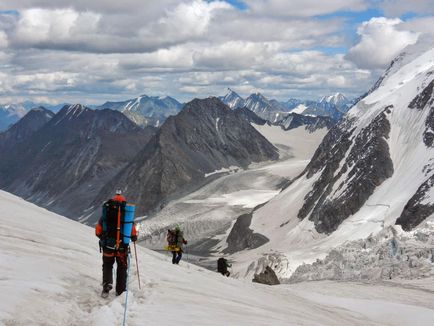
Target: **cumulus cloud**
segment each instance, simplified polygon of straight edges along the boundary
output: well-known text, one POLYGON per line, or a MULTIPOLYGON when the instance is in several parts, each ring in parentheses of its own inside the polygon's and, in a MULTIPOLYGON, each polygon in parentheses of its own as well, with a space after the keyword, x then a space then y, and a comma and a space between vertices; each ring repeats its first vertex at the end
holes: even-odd
POLYGON ((171 11, 167 11, 167 15, 159 20, 159 24, 163 27, 163 31, 170 34, 175 33, 179 34, 184 37, 189 38, 202 35, 206 32, 212 18, 213 12, 220 10, 229 9, 233 8, 229 4, 223 1, 211 2, 206 2, 199 0, 197 0, 190 3, 181 3, 171 11))
POLYGON ((161 15, 146 19, 136 13, 130 16, 116 14, 108 15, 90 11, 81 11, 71 8, 54 9, 48 8, 32 8, 22 10, 19 14, 19 18, 11 33, 12 44, 18 47, 31 47, 43 49, 51 49, 101 53, 130 53, 151 52, 157 49, 189 41, 202 36, 206 33, 215 12, 233 8, 228 3, 220 1, 208 2, 201 0, 196 0, 188 2, 183 2, 169 10, 160 13, 161 15))
POLYGON ((71 9, 60 9, 48 10, 39 8, 26 10, 20 13, 20 17, 13 35, 15 43, 31 46, 36 46, 42 44, 64 44, 70 42, 75 43, 85 41, 89 34, 97 32, 99 22, 101 15, 89 12, 79 13, 71 9))
POLYGON ((347 58, 357 64, 360 68, 369 69, 378 69, 385 68, 391 61, 404 47, 410 44, 414 44, 417 40, 419 34, 411 31, 399 30, 399 26, 403 23, 400 19, 390 19, 382 17, 378 18, 374 18, 364 23, 358 28, 357 32, 360 37, 360 41, 348 51, 347 58))

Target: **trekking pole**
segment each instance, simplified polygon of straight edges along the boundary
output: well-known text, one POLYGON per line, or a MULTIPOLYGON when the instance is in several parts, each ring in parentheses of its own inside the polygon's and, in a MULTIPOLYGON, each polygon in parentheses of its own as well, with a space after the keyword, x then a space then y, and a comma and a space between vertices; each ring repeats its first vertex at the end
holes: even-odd
POLYGON ((127 325, 126 324, 127 307, 128 301, 128 286, 129 280, 130 262, 130 255, 128 252, 128 265, 127 272, 126 289, 126 295, 124 311, 123 324, 123 326, 127 325))
POLYGON ((136 261, 137 274, 138 278, 139 288, 141 291, 141 287, 140 276, 139 271, 138 260, 136 246, 136 242, 133 242, 134 246, 135 257, 136 261))

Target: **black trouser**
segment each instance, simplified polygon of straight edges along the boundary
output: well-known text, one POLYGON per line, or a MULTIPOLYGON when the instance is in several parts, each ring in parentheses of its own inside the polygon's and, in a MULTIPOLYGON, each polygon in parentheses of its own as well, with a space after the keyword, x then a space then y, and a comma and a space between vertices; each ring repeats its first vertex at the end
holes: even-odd
POLYGON ((107 284, 113 284, 113 267, 115 260, 117 265, 116 280, 116 294, 119 295, 124 292, 126 288, 127 274, 127 270, 128 264, 127 260, 128 250, 120 252, 115 253, 111 252, 104 252, 103 257, 103 263, 102 267, 103 271, 103 286, 107 284))
POLYGON ((175 264, 179 264, 180 261, 182 257, 182 251, 172 251, 173 258, 172 259, 172 263, 175 264))

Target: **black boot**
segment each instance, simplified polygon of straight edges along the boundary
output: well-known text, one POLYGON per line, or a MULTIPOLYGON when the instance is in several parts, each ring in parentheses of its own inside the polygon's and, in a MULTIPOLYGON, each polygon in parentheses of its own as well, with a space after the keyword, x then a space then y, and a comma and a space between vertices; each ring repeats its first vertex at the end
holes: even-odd
POLYGON ((113 288, 112 284, 109 283, 105 283, 103 286, 103 291, 102 289, 101 297, 106 298, 109 296, 109 293, 112 288, 113 288))

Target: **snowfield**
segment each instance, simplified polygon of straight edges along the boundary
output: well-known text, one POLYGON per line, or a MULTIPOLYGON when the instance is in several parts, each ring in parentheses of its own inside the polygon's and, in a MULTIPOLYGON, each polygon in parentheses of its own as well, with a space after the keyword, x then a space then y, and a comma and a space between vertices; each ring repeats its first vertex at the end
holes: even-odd
MULTIPOLYGON (((130 274, 127 325, 339 325, 429 325, 434 319, 434 294, 433 279, 420 280, 405 284, 389 283, 377 284, 322 282, 315 282, 271 287, 223 277, 218 274, 184 262, 177 266, 171 265, 169 257, 138 247, 142 290, 138 288, 134 262, 131 266, 130 274)), ((2 207, 0 235, 2 242, 0 253, 2 268, 0 279, 0 325, 122 325, 125 296, 115 297, 112 293, 109 299, 100 299, 101 259, 93 229, 38 207, 8 193, 0 191, 0 203, 2 207)))

